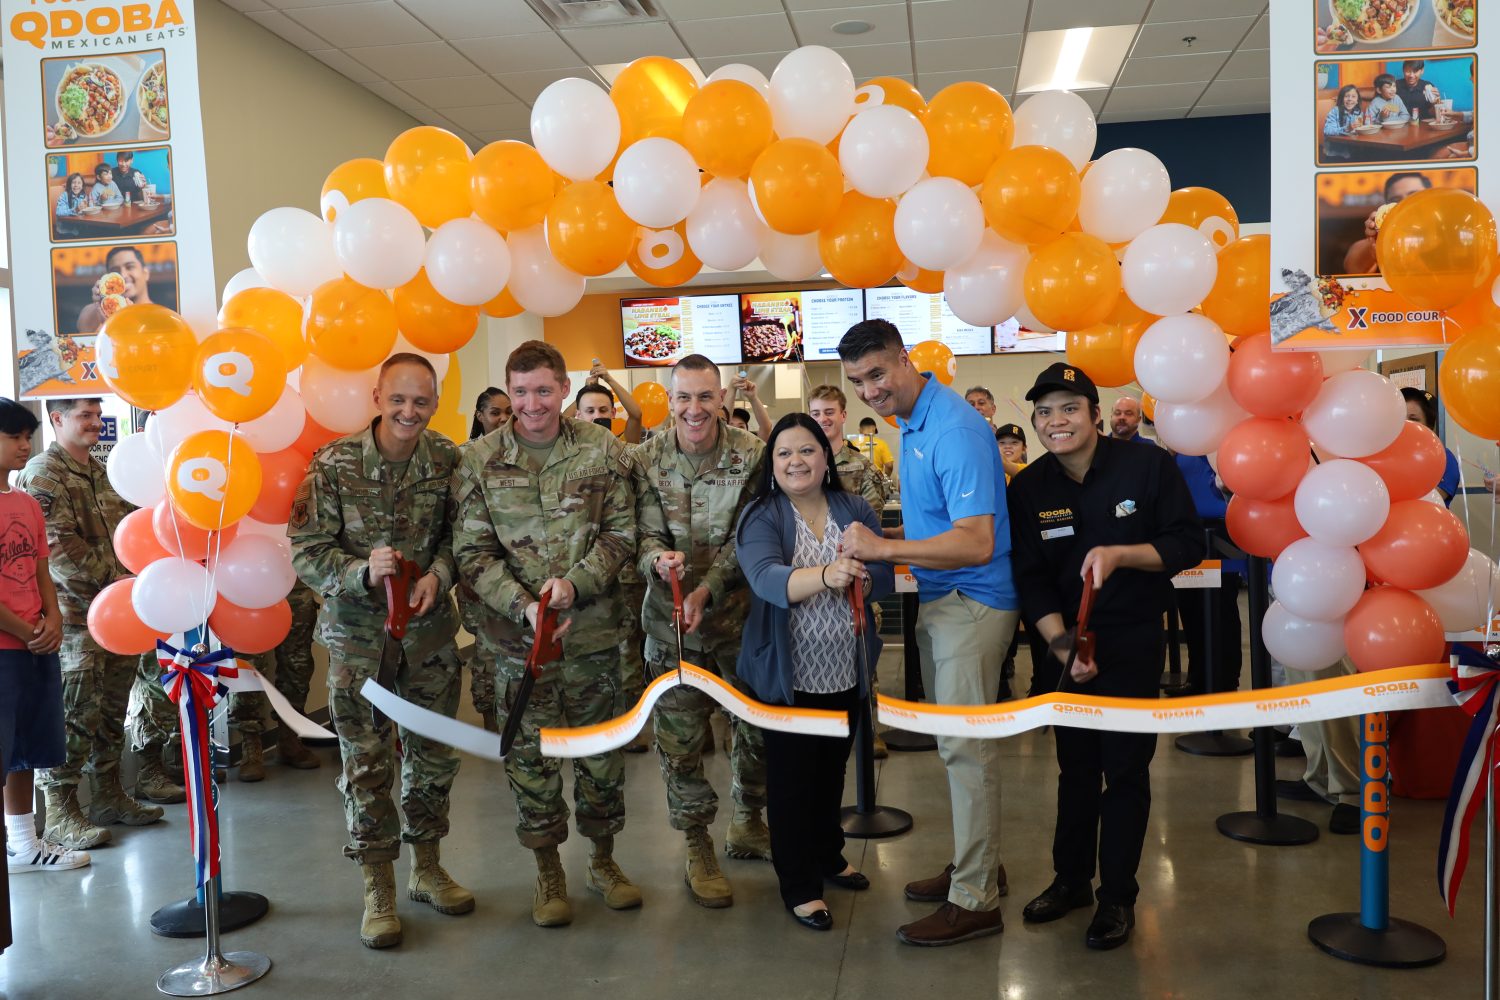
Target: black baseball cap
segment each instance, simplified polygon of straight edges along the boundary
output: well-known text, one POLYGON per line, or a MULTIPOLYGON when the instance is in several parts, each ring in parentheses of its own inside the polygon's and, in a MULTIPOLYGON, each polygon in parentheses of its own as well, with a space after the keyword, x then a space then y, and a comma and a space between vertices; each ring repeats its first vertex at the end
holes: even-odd
POLYGON ((1025 445, 1027 439, 1020 425, 1013 423, 1008 423, 998 427, 995 432, 995 437, 998 439, 1004 437, 1012 437, 1018 439, 1025 445))
POLYGON ((1063 362, 1057 362, 1042 371, 1025 397, 1026 401, 1033 401, 1049 392, 1062 390, 1083 395, 1096 405, 1100 402, 1097 388, 1089 377, 1082 369, 1063 362))

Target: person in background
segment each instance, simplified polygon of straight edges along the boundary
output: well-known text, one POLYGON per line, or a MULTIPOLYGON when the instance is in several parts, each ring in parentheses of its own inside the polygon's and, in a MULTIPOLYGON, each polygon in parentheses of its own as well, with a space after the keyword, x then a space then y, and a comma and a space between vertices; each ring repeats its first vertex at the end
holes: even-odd
POLYGON ((574 402, 563 414, 563 419, 581 419, 596 423, 604 421, 601 425, 611 429, 616 412, 616 400, 626 413, 626 425, 620 435, 621 440, 628 444, 638 444, 643 438, 642 411, 634 396, 612 377, 601 361, 595 359, 586 383, 577 391, 574 402))
POLYGON ((1384 123, 1409 117, 1409 110, 1397 93, 1396 78, 1390 74, 1382 73, 1375 78, 1373 86, 1374 94, 1368 105, 1367 114, 1373 123, 1384 123))
MULTIPOLYGON (((1175 589, 1173 593, 1188 648, 1188 680, 1185 688, 1174 690, 1173 695, 1195 695, 1209 692, 1206 678, 1212 670, 1213 694, 1237 691, 1243 664, 1242 625, 1238 602, 1245 565, 1243 560, 1222 560, 1219 591, 1216 597, 1216 615, 1213 625, 1214 649, 1205 648, 1206 616, 1203 590, 1194 588, 1175 589)), ((1212 529, 1217 540, 1229 542, 1224 522, 1227 508, 1227 498, 1218 483, 1216 474, 1206 457, 1176 454, 1175 462, 1188 487, 1196 513, 1204 525, 1212 529)), ((1198 548, 1204 559, 1221 559, 1220 553, 1204 553, 1201 542, 1198 548)))
POLYGON ((116 155, 116 165, 113 172, 115 182, 122 196, 129 196, 131 202, 138 204, 142 199, 144 184, 144 176, 133 167, 134 152, 128 149, 119 151, 116 155))
POLYGON ((1346 252, 1343 271, 1348 274, 1363 274, 1380 273, 1376 255, 1377 219, 1381 207, 1397 203, 1409 195, 1432 187, 1432 180, 1421 172, 1399 172, 1388 176, 1383 187, 1383 204, 1370 212, 1364 223, 1364 237, 1352 244, 1346 252))
POLYGON ((1402 64, 1402 80, 1396 83, 1395 88, 1396 97, 1410 113, 1413 118, 1422 119, 1431 119, 1435 117, 1432 105, 1439 97, 1436 87, 1423 78, 1425 61, 1421 59, 1407 59, 1402 64))
POLYGON ((966 402, 971 406, 993 427, 996 408, 994 397, 990 390, 982 386, 975 386, 967 391, 964 397, 966 402))
POLYGON ((746 409, 742 407, 736 407, 729 412, 728 423, 735 428, 741 430, 749 431, 749 422, 751 418, 750 412, 746 409))
MULTIPOLYGON (((1018 424, 1010 423, 996 428, 995 435, 1007 483, 1027 465, 1027 446, 1024 432, 1018 424)), ((1015 659, 1024 625, 1024 620, 1018 624, 1009 646, 1002 667, 1002 678, 997 697, 998 701, 1008 700, 1013 696, 1012 681, 1015 675, 1015 659)), ((1034 627, 1028 626, 1023 629, 1027 634, 1035 663, 1040 661, 1034 627)), ((1040 650, 1045 653, 1045 645, 1040 650)))
POLYGON ((487 388, 477 396, 469 438, 472 440, 493 431, 512 417, 512 407, 510 398, 504 390, 492 386, 487 388))
MULTIPOLYGON (((312 647, 319 607, 315 593, 299 578, 286 597, 292 612, 292 624, 287 636, 274 650, 248 658, 257 671, 277 689, 299 713, 304 712, 314 666, 312 647)), ((240 755, 237 776, 241 782, 257 782, 265 779, 263 736, 267 725, 268 698, 261 692, 236 692, 230 697, 229 721, 241 734, 240 755)), ((317 769, 322 762, 283 721, 278 727, 277 750, 281 764, 300 770, 317 769)))
MULTIPOLYGON (((470 674, 470 700, 475 711, 480 714, 483 727, 492 732, 499 732, 496 702, 495 676, 494 665, 477 656, 478 645, 471 647, 467 664, 470 674)), ((497 429, 512 418, 512 405, 509 395, 499 387, 489 386, 477 397, 468 441, 459 447, 461 454, 471 448, 477 440, 497 429)), ((477 639, 481 629, 480 618, 483 604, 460 576, 454 591, 462 625, 467 633, 477 639)))
MULTIPOLYGON (((893 567, 884 563, 866 563, 841 555, 840 542, 851 523, 858 520, 871 534, 881 531, 878 515, 863 498, 844 489, 830 441, 817 419, 796 412, 783 417, 772 430, 757 492, 739 517, 735 546, 752 595, 736 674, 766 703, 853 713, 860 697, 869 697, 874 678, 861 675, 858 642, 865 643, 863 662, 873 669, 882 646, 874 619, 874 602, 894 589, 893 567), (855 585, 865 592, 863 637, 855 634, 849 592, 855 585)), ((833 922, 824 898, 824 881, 855 891, 869 889, 870 881, 845 859, 840 810, 853 731, 840 739, 766 731, 767 784, 773 859, 783 903, 799 923, 815 930, 829 930, 833 922)))
POLYGON ((100 207, 114 207, 123 203, 123 194, 114 181, 113 172, 109 164, 101 163, 96 166, 94 173, 95 181, 90 190, 89 197, 89 204, 100 207))
MULTIPOLYGON (((1423 424, 1436 435, 1438 431, 1438 400, 1432 393, 1410 386, 1400 388, 1405 403, 1408 420, 1423 424)), ((1446 506, 1451 506, 1454 498, 1461 488, 1461 471, 1459 462, 1455 454, 1445 446, 1445 470, 1437 488, 1441 494, 1446 506)))
POLYGON ((1117 440, 1126 441, 1133 440, 1148 444, 1155 445, 1154 441, 1141 435, 1140 430, 1143 414, 1140 401, 1134 397, 1127 394, 1119 397, 1115 402, 1111 410, 1110 423, 1111 436, 1117 440))
MULTIPOLYGON (((749 378, 746 372, 742 371, 731 381, 731 388, 737 395, 742 396, 750 405, 750 410, 754 417, 756 426, 754 432, 763 442, 768 439, 772 425, 768 411, 758 395, 758 385, 754 380, 749 378)), ((734 412, 737 417, 741 414, 745 414, 741 428, 748 430, 750 416, 741 408, 736 407, 734 412)))
POLYGON ((859 434, 854 443, 879 471, 889 479, 895 472, 895 463, 891 450, 878 435, 876 422, 872 417, 861 418, 859 425, 859 434))

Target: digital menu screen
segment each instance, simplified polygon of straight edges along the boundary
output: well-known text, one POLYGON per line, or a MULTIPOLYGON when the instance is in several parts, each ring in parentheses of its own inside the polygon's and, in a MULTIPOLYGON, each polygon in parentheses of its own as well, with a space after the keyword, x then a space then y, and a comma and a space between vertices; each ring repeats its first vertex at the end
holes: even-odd
POLYGON ((787 291, 741 294, 740 299, 740 324, 741 350, 744 363, 769 363, 836 358, 837 344, 849 327, 863 319, 862 297, 857 289, 830 289, 810 291, 787 291))
POLYGON ((1064 352, 1066 348, 1066 335, 1061 332, 1039 332, 1024 328, 1017 319, 1013 318, 994 327, 993 352, 998 354, 1038 352, 1064 352))
POLYGON ((670 367, 687 355, 699 352, 717 364, 734 365, 741 363, 738 295, 726 295, 658 297, 620 300, 626 367, 670 367))
POLYGON ((904 343, 909 347, 926 340, 935 340, 947 345, 955 355, 983 355, 991 353, 992 339, 991 328, 970 326, 954 315, 942 294, 926 294, 901 286, 865 289, 865 311, 870 318, 882 318, 891 322, 900 330, 904 343))

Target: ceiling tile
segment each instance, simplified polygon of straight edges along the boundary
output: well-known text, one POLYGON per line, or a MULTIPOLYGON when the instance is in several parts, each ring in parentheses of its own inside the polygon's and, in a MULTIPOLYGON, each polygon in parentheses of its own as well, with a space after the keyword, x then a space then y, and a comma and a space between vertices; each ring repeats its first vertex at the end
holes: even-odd
POLYGON ((343 52, 336 49, 319 49, 308 53, 343 75, 355 82, 366 83, 381 79, 378 74, 354 60, 343 52))
POLYGON ((655 55, 671 58, 683 58, 689 55, 670 25, 658 22, 604 27, 569 29, 558 33, 590 64, 627 63, 644 56, 655 55))
POLYGON ((775 50, 788 50, 797 46, 797 42, 785 13, 778 13, 748 16, 685 21, 675 26, 694 57, 729 55, 738 52, 763 52, 775 50))
POLYGON ((401 82, 400 87, 426 106, 441 111, 457 108, 509 104, 517 104, 515 97, 490 77, 481 74, 461 77, 411 80, 401 82))
POLYGON ((400 4, 436 33, 448 39, 546 31, 551 28, 522 0, 397 0, 400 4))
POLYGON ((705 74, 710 74, 725 65, 738 63, 750 66, 760 71, 769 78, 781 60, 789 50, 760 53, 744 53, 715 57, 702 57, 697 60, 705 74))
POLYGON ((471 131, 509 131, 529 129, 530 110, 527 106, 517 103, 498 105, 444 109, 437 109, 461 127, 471 131))
POLYGON ((278 11, 249 11, 245 16, 299 48, 305 50, 330 48, 330 43, 278 11))
POLYGON ((1148 111, 1120 112, 1106 112, 1099 117, 1099 122, 1105 124, 1121 122, 1166 120, 1184 118, 1188 111, 1186 107, 1175 109, 1161 109, 1148 111))
POLYGON ((780 0, 656 0, 656 5, 661 9, 675 22, 683 22, 698 19, 722 18, 770 13, 784 13, 780 0))
POLYGON ((454 39, 452 44, 483 69, 492 73, 511 73, 554 69, 578 64, 579 56, 555 33, 550 30, 512 35, 454 39))
POLYGON ((792 12, 856 7, 868 4, 868 0, 786 0, 785 6, 792 12))
MULTIPOLYGON (((874 45, 887 43, 910 42, 910 35, 906 5, 897 3, 868 6, 853 6, 812 10, 793 10, 792 19, 802 44, 834 47, 874 45), (831 30, 835 23, 857 19, 872 25, 872 30, 858 35, 839 34, 831 30)), ((828 0, 818 0, 826 5, 828 0)))
POLYGON ((1054 1, 1049 3, 1033 3, 1027 25, 1030 31, 1063 29, 1140 23, 1150 0, 1067 0, 1063 2, 1054 1))
POLYGON ((305 8, 315 6, 332 6, 346 4, 369 2, 369 0, 266 0, 272 8, 282 9, 305 8))
POLYGON ((348 54, 388 80, 397 81, 437 78, 445 76, 472 74, 480 71, 444 41, 354 48, 347 50, 348 54))
POLYGON ((1245 48, 1258 48, 1265 49, 1269 48, 1269 14, 1261 16, 1249 33, 1242 44, 1245 48))
POLYGON ((918 40, 966 38, 978 35, 1000 35, 1021 33, 1025 27, 1029 0, 926 0, 911 3, 911 20, 914 37, 918 40))
POLYGON ((1141 87, 1116 87, 1110 91, 1105 107, 1107 111, 1119 112, 1142 111, 1191 107, 1205 88, 1203 82, 1195 82, 1141 87))
POLYGON ((496 74, 495 79, 520 101, 531 104, 546 87, 557 80, 572 77, 582 78, 602 86, 602 83, 590 67, 580 65, 555 69, 516 73, 496 74))
POLYGON ((894 43, 879 45, 838 47, 837 51, 844 59, 858 81, 878 76, 908 74, 913 73, 910 43, 894 43))
POLYGON ((1224 64, 1226 56, 1222 53, 1203 53, 1187 55, 1129 59, 1125 64, 1117 82, 1117 86, 1128 87, 1197 81, 1205 82, 1213 78, 1224 64))
POLYGON ((954 83, 972 81, 986 84, 1008 97, 1014 89, 1017 72, 1015 67, 941 73, 922 73, 918 75, 918 87, 924 98, 931 100, 937 92, 954 83))
POLYGON ((376 80, 363 84, 367 89, 394 106, 410 113, 426 110, 426 106, 420 101, 401 90, 393 84, 384 80, 376 80))
POLYGON ((1184 21, 1148 24, 1143 27, 1132 50, 1131 57, 1150 57, 1234 50, 1255 20, 1252 16, 1201 21, 1184 21), (1196 40, 1190 45, 1183 41, 1183 37, 1192 37, 1196 40))
MULTIPOLYGON (((1088 90, 1077 90, 1072 92, 1084 100, 1097 115, 1101 110, 1109 93, 1109 89, 1092 89, 1088 90)), ((1028 94, 1017 94, 1012 104, 1013 109, 1021 106, 1032 95, 1028 94)))
POLYGON ((476 131, 477 137, 485 143, 504 141, 518 141, 530 143, 532 138, 529 128, 518 130, 503 130, 490 132, 481 130, 476 131))
POLYGON ((1268 113, 1270 109, 1269 102, 1263 103, 1216 107, 1197 107, 1188 116, 1192 118, 1243 115, 1260 115, 1268 113))
POLYGON ((270 4, 263 0, 222 0, 225 4, 233 9, 243 12, 256 11, 261 11, 272 9, 270 4))
POLYGON ((1269 53, 1267 49, 1248 49, 1242 48, 1232 55, 1219 74, 1218 79, 1253 79, 1269 77, 1269 53))
POLYGON ((287 15, 340 48, 380 45, 389 45, 436 40, 436 36, 392 0, 378 0, 376 2, 328 7, 316 7, 286 11, 287 15))
POLYGON ((1258 15, 1267 8, 1266 0, 1155 0, 1151 8, 1148 21, 1153 22, 1206 20, 1220 18, 1258 15))
POLYGON ((1209 85, 1198 102, 1201 105, 1218 106, 1228 106, 1269 101, 1269 78, 1241 80, 1219 80, 1209 85))
POLYGON ((1018 34, 916 41, 916 70, 923 73, 986 69, 998 66, 1019 64, 1022 36, 1018 34))

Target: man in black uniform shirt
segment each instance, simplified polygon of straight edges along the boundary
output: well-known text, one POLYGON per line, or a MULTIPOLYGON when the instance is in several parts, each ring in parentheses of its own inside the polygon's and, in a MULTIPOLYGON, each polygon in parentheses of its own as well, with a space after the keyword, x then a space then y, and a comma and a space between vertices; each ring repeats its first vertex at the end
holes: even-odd
MULTIPOLYGON (((1052 673, 1037 688, 1053 690, 1072 642, 1085 574, 1091 572, 1097 591, 1089 624, 1097 643, 1093 661, 1076 660, 1066 687, 1081 694, 1156 699, 1164 652, 1163 614, 1172 598, 1171 575, 1198 562, 1203 534, 1187 487, 1170 454, 1152 445, 1106 438, 1097 432, 1098 390, 1083 370, 1058 362, 1042 372, 1025 398, 1035 403, 1032 424, 1048 453, 1015 475, 1007 491, 1011 523, 1013 568, 1028 627, 1034 626, 1055 657, 1036 669, 1052 673)), ((1047 922, 1094 901, 1092 886, 1096 854, 1100 879, 1097 910, 1085 936, 1088 947, 1105 950, 1126 943, 1133 925, 1138 871, 1150 807, 1149 765, 1157 745, 1155 734, 1113 733, 1060 726, 1054 728, 1059 767, 1058 810, 1053 846, 1054 882, 1023 909, 1027 922, 1047 922)))

